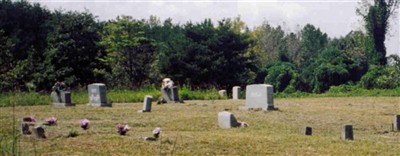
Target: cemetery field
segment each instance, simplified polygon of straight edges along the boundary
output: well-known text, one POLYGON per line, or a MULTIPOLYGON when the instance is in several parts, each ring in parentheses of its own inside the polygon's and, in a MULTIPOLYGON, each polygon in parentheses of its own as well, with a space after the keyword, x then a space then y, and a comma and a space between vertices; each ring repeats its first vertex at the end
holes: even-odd
POLYGON ((2 156, 11 154, 13 115, 19 120, 23 117, 32 115, 41 122, 49 117, 54 116, 58 119, 57 126, 44 126, 47 139, 36 139, 34 135, 18 135, 17 152, 22 155, 180 155, 400 155, 400 132, 392 132, 392 124, 394 115, 400 114, 400 97, 346 97, 326 98, 300 98, 274 99, 275 107, 280 109, 276 111, 262 111, 258 110, 240 111, 237 107, 245 105, 245 100, 219 100, 187 101, 183 104, 169 104, 157 105, 153 101, 152 112, 144 113, 137 112, 143 108, 143 103, 114 103, 112 107, 93 107, 80 104, 74 107, 56 108, 49 106, 16 106, 14 112, 12 107, 0 107, 1 143, 2 156), (237 120, 247 122, 250 126, 245 128, 222 129, 218 128, 218 112, 227 110, 235 115, 237 120), (346 141, 341 139, 341 132, 344 124, 353 124, 354 141, 346 141), (124 137, 115 132, 117 123, 128 124, 131 129, 124 137), (152 136, 152 131, 156 126, 161 128, 160 138, 156 141, 144 141, 143 137, 152 136), (79 121, 84 118, 90 119, 90 127, 88 131, 82 130, 79 125, 79 121), (312 127, 312 136, 303 135, 306 126, 312 127), (66 137, 71 133, 79 135, 75 137, 66 137))

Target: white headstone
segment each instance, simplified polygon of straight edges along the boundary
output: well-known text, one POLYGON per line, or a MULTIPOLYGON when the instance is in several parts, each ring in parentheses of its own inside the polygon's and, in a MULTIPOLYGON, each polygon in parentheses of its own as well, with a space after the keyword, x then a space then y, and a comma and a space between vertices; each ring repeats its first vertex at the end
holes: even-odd
POLYGON ((232 99, 235 99, 233 100, 238 99, 240 98, 241 87, 239 86, 234 86, 232 90, 232 99))
POLYGON ((87 105, 96 106, 107 106, 111 107, 112 105, 111 103, 107 103, 106 91, 106 87, 105 84, 101 83, 96 83, 88 85, 89 100, 89 104, 87 105))
POLYGON ((272 85, 264 84, 252 84, 254 85, 250 85, 246 86, 246 104, 244 108, 243 106, 244 109, 257 108, 261 108, 264 110, 274 110, 273 95, 273 87, 272 85))
POLYGON ((218 124, 220 128, 228 129, 229 128, 237 127, 238 125, 238 123, 236 119, 233 114, 229 113, 231 112, 224 111, 223 112, 219 112, 218 115, 218 124))

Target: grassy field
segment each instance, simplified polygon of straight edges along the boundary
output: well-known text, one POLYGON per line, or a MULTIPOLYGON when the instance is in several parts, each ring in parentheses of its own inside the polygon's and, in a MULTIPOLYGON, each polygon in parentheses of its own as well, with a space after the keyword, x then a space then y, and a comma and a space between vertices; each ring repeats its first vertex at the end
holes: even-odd
POLYGON ((400 132, 391 132, 391 126, 393 116, 400 113, 400 97, 337 97, 335 98, 303 98, 275 99, 275 105, 280 111, 240 111, 236 108, 246 105, 244 100, 219 100, 187 101, 183 104, 171 104, 157 105, 153 103, 152 113, 138 113, 137 111, 142 109, 142 103, 114 103, 112 108, 102 108, 83 105, 65 108, 54 108, 50 106, 16 106, 14 112, 12 107, 0 107, 1 143, 2 155, 10 155, 12 151, 12 127, 13 111, 17 119, 31 115, 42 121, 48 117, 53 116, 58 118, 58 125, 45 127, 47 139, 37 139, 32 135, 19 135, 16 144, 18 153, 22 155, 400 155, 400 132), (227 109, 235 115, 238 120, 247 122, 250 126, 246 128, 220 129, 217 125, 217 113, 227 109), (355 141, 345 141, 340 138, 343 124, 353 124, 355 141), (160 140, 152 142, 144 141, 141 137, 152 136, 151 131, 156 127, 161 127, 162 131, 160 140), (126 123, 132 128, 125 136, 121 136, 116 133, 115 126, 119 123, 126 123), (91 122, 91 128, 87 133, 78 126, 81 118, 88 118, 91 122), (306 136, 301 133, 306 126, 313 127, 313 136, 306 136), (73 131, 79 133, 77 137, 66 137, 73 131))

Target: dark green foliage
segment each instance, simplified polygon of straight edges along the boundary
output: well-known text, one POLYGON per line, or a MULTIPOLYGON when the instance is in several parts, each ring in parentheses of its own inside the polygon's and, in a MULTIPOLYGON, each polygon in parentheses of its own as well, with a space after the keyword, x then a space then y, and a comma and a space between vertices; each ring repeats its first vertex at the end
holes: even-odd
MULTIPOLYGON (((292 82, 293 84, 298 75, 294 64, 289 63, 285 62, 278 62, 273 64, 272 64, 267 67, 267 75, 265 78, 265 83, 273 85, 274 87, 275 92, 281 92, 285 90, 292 82)), ((289 89, 288 92, 290 92, 289 89)))
POLYGON ((369 89, 377 88, 382 89, 392 89, 398 87, 400 87, 400 68, 393 66, 389 67, 379 66, 371 66, 371 67, 368 71, 361 79, 360 83, 364 88, 369 89))
POLYGON ((50 16, 50 12, 42 7, 38 4, 31 4, 26 1, 21 1, 13 2, 9 0, 2 0, 0 3, 0 38, 1 42, 0 45, 1 49, 0 67, 0 90, 27 90, 26 83, 32 81, 34 78, 34 74, 40 72, 36 67, 45 59, 43 54, 47 45, 46 40, 49 30, 49 28, 46 23, 50 16))

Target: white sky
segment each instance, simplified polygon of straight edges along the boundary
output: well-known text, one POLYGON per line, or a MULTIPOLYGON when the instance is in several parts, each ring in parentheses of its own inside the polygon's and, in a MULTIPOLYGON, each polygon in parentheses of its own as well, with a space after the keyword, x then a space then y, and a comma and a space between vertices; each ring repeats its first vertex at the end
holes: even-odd
MULTIPOLYGON (((169 17, 173 19, 173 22, 183 24, 188 21, 199 22, 207 18, 211 18, 213 22, 226 18, 233 18, 240 15, 241 19, 251 28, 261 25, 265 20, 272 25, 281 25, 288 31, 298 31, 308 23, 320 28, 322 32, 328 33, 330 38, 344 36, 352 30, 361 30, 360 17, 356 15, 356 9, 359 5, 357 0, 261 0, 167 0, 153 0, 149 1, 141 0, 118 0, 114 1, 110 0, 30 0, 30 2, 38 2, 45 6, 51 10, 58 9, 83 11, 87 9, 101 20, 115 19, 119 15, 127 15, 137 19, 147 19, 152 15, 159 17, 162 21, 169 17)), ((400 28, 399 24, 400 12, 398 18, 391 21, 391 29, 386 40, 387 53, 400 55, 400 28)))

